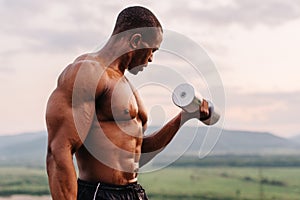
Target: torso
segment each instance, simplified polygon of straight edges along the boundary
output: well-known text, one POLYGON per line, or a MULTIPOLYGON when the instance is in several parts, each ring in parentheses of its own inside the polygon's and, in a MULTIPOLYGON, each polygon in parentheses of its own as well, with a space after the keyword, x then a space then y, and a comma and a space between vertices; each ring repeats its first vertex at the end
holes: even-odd
MULTIPOLYGON (((106 76, 107 83, 105 91, 95 98, 95 107, 96 115, 94 116, 92 124, 83 145, 79 149, 76 153, 76 157, 79 170, 79 178, 91 182, 102 182, 122 185, 136 181, 137 174, 143 136, 143 126, 147 121, 146 113, 139 98, 130 85, 128 81, 123 75, 112 69, 107 68, 103 74, 106 76)), ((77 73, 73 70, 68 70, 62 73, 77 73)), ((91 57, 88 58, 96 62, 99 62, 91 57)), ((69 93, 68 98, 73 98, 69 93)), ((102 84, 101 81, 97 84, 102 84)), ((73 101, 71 99, 66 101, 73 101)))

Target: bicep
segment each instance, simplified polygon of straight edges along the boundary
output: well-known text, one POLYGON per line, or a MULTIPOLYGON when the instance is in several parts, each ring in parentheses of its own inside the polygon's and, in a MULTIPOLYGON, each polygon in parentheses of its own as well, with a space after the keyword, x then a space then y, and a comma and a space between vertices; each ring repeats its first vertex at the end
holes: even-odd
POLYGON ((69 151, 73 153, 81 146, 87 135, 91 126, 93 120, 94 112, 94 106, 92 102, 86 102, 73 107, 74 106, 65 105, 68 103, 64 103, 63 99, 58 99, 61 101, 58 103, 50 102, 47 108, 46 120, 47 124, 48 134, 48 151, 50 150, 52 151, 58 149, 69 151))
POLYGON ((144 124, 143 125, 143 133, 145 136, 145 133, 148 127, 147 122, 144 124))
POLYGON ((73 143, 77 144, 75 145, 78 150, 78 144, 82 144, 85 140, 92 126, 93 122, 95 118, 95 106, 94 101, 90 101, 92 102, 86 102, 79 105, 74 108, 72 108, 72 114, 73 122, 69 122, 72 123, 72 127, 69 128, 73 130, 73 134, 76 134, 76 139, 73 143))

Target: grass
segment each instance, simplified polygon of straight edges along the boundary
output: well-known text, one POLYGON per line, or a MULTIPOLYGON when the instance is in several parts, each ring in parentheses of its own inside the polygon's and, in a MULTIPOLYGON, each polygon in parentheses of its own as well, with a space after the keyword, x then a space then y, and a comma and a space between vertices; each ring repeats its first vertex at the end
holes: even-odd
POLYGON ((49 194, 48 183, 46 173, 44 169, 29 168, 21 167, 1 167, 0 170, 0 196, 8 196, 16 194, 37 195, 44 195, 49 194))
MULTIPOLYGON (((256 167, 170 167, 155 172, 140 174, 139 181, 145 189, 151 200, 182 200, 186 199, 195 200, 253 200, 298 200, 300 195, 300 168, 288 167, 281 168, 275 167, 266 167, 262 168, 256 167)), ((0 167, 0 196, 6 196, 16 194, 41 195, 45 195, 49 194, 48 184, 45 169, 38 169, 22 167, 0 167)))
POLYGON ((266 200, 283 200, 298 200, 300 195, 300 168, 248 168, 226 167, 207 168, 169 168, 159 171, 141 175, 139 180, 148 193, 152 200, 165 199, 212 199, 216 200, 237 199, 257 200, 261 199, 266 200))

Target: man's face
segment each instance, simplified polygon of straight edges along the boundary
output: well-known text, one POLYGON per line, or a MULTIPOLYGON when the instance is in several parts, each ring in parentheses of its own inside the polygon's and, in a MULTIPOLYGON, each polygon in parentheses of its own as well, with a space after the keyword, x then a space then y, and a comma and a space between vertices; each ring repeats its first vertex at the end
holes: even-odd
POLYGON ((143 38, 142 37, 141 48, 136 50, 135 51, 135 52, 131 62, 128 68, 129 72, 135 75, 139 73, 137 72, 143 71, 144 67, 147 67, 148 63, 151 62, 152 62, 154 52, 158 50, 162 41, 162 36, 163 38, 162 31, 160 31, 155 34, 155 36, 149 41, 143 40, 143 38))

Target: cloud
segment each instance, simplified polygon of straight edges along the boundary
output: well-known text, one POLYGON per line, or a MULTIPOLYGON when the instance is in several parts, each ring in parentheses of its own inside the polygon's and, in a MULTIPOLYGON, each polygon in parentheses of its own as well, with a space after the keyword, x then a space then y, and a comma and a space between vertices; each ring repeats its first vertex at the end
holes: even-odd
MULTIPOLYGON (((105 41, 102 40, 108 37, 112 31, 117 14, 125 7, 133 3, 128 0, 121 1, 69 0, 63 1, 55 0, 51 1, 41 0, 0 0, 1 26, 0 43, 3 48, 0 51, 0 78, 6 84, 2 86, 3 92, 8 95, 3 105, 8 105, 12 103, 11 99, 23 99, 16 90, 31 94, 32 99, 27 100, 33 106, 40 103, 35 116, 25 117, 28 121, 24 122, 24 116, 11 114, 11 118, 6 117, 7 113, 3 112, 3 123, 7 125, 7 130, 13 128, 18 129, 29 129, 34 126, 41 128, 45 124, 36 122, 41 120, 41 114, 47 94, 52 88, 57 74, 62 70, 60 66, 69 63, 77 54, 91 51, 105 41), (19 126, 15 127, 9 122, 15 120, 19 126), (29 79, 31 84, 25 86, 29 79), (37 73, 43 75, 32 76, 37 73), (40 96, 45 97, 41 101, 40 96)), ((271 54, 263 54, 255 49, 255 44, 262 44, 265 38, 254 44, 248 37, 255 32, 246 30, 249 34, 245 35, 242 29, 261 25, 273 27, 281 25, 289 21, 299 18, 300 14, 300 5, 297 0, 288 0, 284 1, 274 0, 254 0, 178 1, 167 0, 163 1, 146 1, 140 2, 156 14, 166 28, 171 28, 188 36, 200 43, 205 42, 206 46, 218 52, 217 56, 223 55, 219 66, 234 66, 237 58, 243 58, 242 53, 254 56, 253 65, 261 64, 261 60, 257 59, 251 51, 255 51, 267 58, 273 57, 274 62, 278 63, 282 57, 271 54), (231 46, 232 38, 241 38, 235 42, 241 45, 242 49, 234 52, 228 51, 229 43, 231 46), (231 29, 231 25, 239 25, 237 29, 231 29), (251 42, 253 46, 248 47, 251 42)), ((269 130, 273 132, 285 131, 291 133, 299 129, 299 108, 300 92, 248 93, 243 93, 239 91, 231 90, 227 95, 228 126, 236 128, 256 130, 258 129, 269 130)), ((238 74, 236 69, 231 71, 232 75, 228 82, 243 87, 241 82, 250 77, 249 73, 242 73, 241 79, 237 79, 238 74)), ((170 96, 166 97, 162 95, 157 100, 168 107, 168 111, 172 110, 174 106, 171 102, 170 96)), ((16 106, 17 102, 6 112, 18 113, 25 108, 16 106)), ((174 85, 178 84, 178 76, 168 73, 170 81, 174 85)), ((286 32, 274 36, 274 41, 278 42, 278 38, 291 38, 286 32)), ((171 61, 164 58, 165 64, 159 61, 159 65, 173 66, 171 61)), ((161 73, 154 78, 165 81, 165 74, 161 73)), ((260 87, 267 83, 259 83, 253 87, 254 92, 260 87)), ((260 82, 256 75, 250 82, 260 82)), ((285 45, 277 49, 288 49, 289 45, 285 45)), ((146 94, 147 98, 153 98, 153 93, 146 94)), ((179 67, 180 62, 176 62, 173 67, 179 67)), ((261 32, 258 30, 256 36, 261 36, 261 32)), ((22 113, 30 113, 31 108, 22 113)), ((272 53, 267 47, 265 52, 272 53)), ((265 32, 266 37, 269 37, 269 32, 265 32)), ((238 66, 245 66, 242 61, 238 66)), ((286 57, 284 62, 292 59, 286 57)), ((282 39, 284 44, 290 44, 282 39)), ((268 75, 268 82, 270 82, 270 75, 268 75)), ((293 74, 298 74, 295 69, 293 74)), ((297 52, 295 47, 293 52, 297 52)))
MULTIPOLYGON (((262 1, 258 0, 234 0, 229 3, 224 5, 219 3, 212 5, 208 6, 207 4, 213 4, 210 2, 206 1, 199 1, 199 6, 190 6, 190 9, 187 11, 183 11, 181 8, 187 7, 186 2, 178 2, 175 4, 171 4, 170 8, 168 11, 168 15, 173 16, 175 12, 177 16, 172 19, 176 20, 179 18, 187 20, 187 24, 192 18, 195 24, 207 23, 212 25, 217 26, 221 25, 228 26, 228 24, 237 24, 247 28, 262 24, 269 26, 276 26, 286 22, 300 17, 300 5, 298 0, 288 0, 284 1, 278 0, 266 0, 262 1)), ((189 3, 191 4, 191 0, 189 3)))
POLYGON ((269 131, 278 134, 285 135, 294 134, 300 131, 300 126, 299 122, 300 114, 300 108, 299 104, 300 100, 300 91, 288 92, 284 92, 254 93, 244 93, 238 90, 231 89, 227 91, 227 100, 226 98, 227 105, 226 109, 227 117, 227 125, 232 128, 233 127, 237 128, 242 127, 248 127, 249 130, 258 130, 269 131))
POLYGON ((0 69, 0 74, 4 74, 5 75, 10 74, 15 72, 15 70, 16 69, 5 66, 1 66, 0 69))
MULTIPOLYGON (((125 1, 119 4, 106 1, 86 1, 80 0, 74 1, 50 1, 24 0, 20 1, 14 0, 4 0, 0 2, 0 10, 3 16, 0 20, 1 24, 2 34, 13 35, 26 39, 30 38, 39 41, 34 45, 28 47, 28 50, 40 51, 41 49, 51 51, 56 51, 62 49, 69 50, 82 47, 94 47, 98 44, 111 33, 117 13, 131 1, 125 1)), ((266 0, 262 2, 258 0, 233 0, 228 3, 201 1, 196 2, 192 1, 180 1, 175 3, 168 1, 163 4, 153 2, 145 4, 150 5, 150 9, 160 14, 163 21, 176 23, 180 20, 188 23, 197 24, 205 23, 214 26, 233 24, 238 24, 245 27, 252 27, 258 24, 263 24, 271 26, 279 25, 285 22, 300 17, 300 6, 297 0, 289 0, 285 1, 273 0, 266 0), (165 12, 160 13, 157 8, 162 8, 165 12)))
POLYGON ((13 40, 17 37, 20 41, 29 40, 35 41, 33 44, 26 46, 26 51, 41 52, 39 51, 55 52, 68 51, 80 48, 85 49, 89 48, 92 50, 107 37, 107 34, 110 33, 112 28, 108 25, 107 21, 103 16, 111 9, 108 4, 107 9, 106 9, 98 5, 99 8, 98 13, 91 5, 87 6, 86 2, 82 1, 78 1, 74 4, 69 1, 64 2, 56 1, 47 2, 31 0, 17 1, 13 0, 7 1, 8 0, 0 2, 0 11, 4 17, 0 19, 2 32, 0 34, 1 38, 5 38, 13 40), (101 10, 102 14, 98 14, 101 10))

